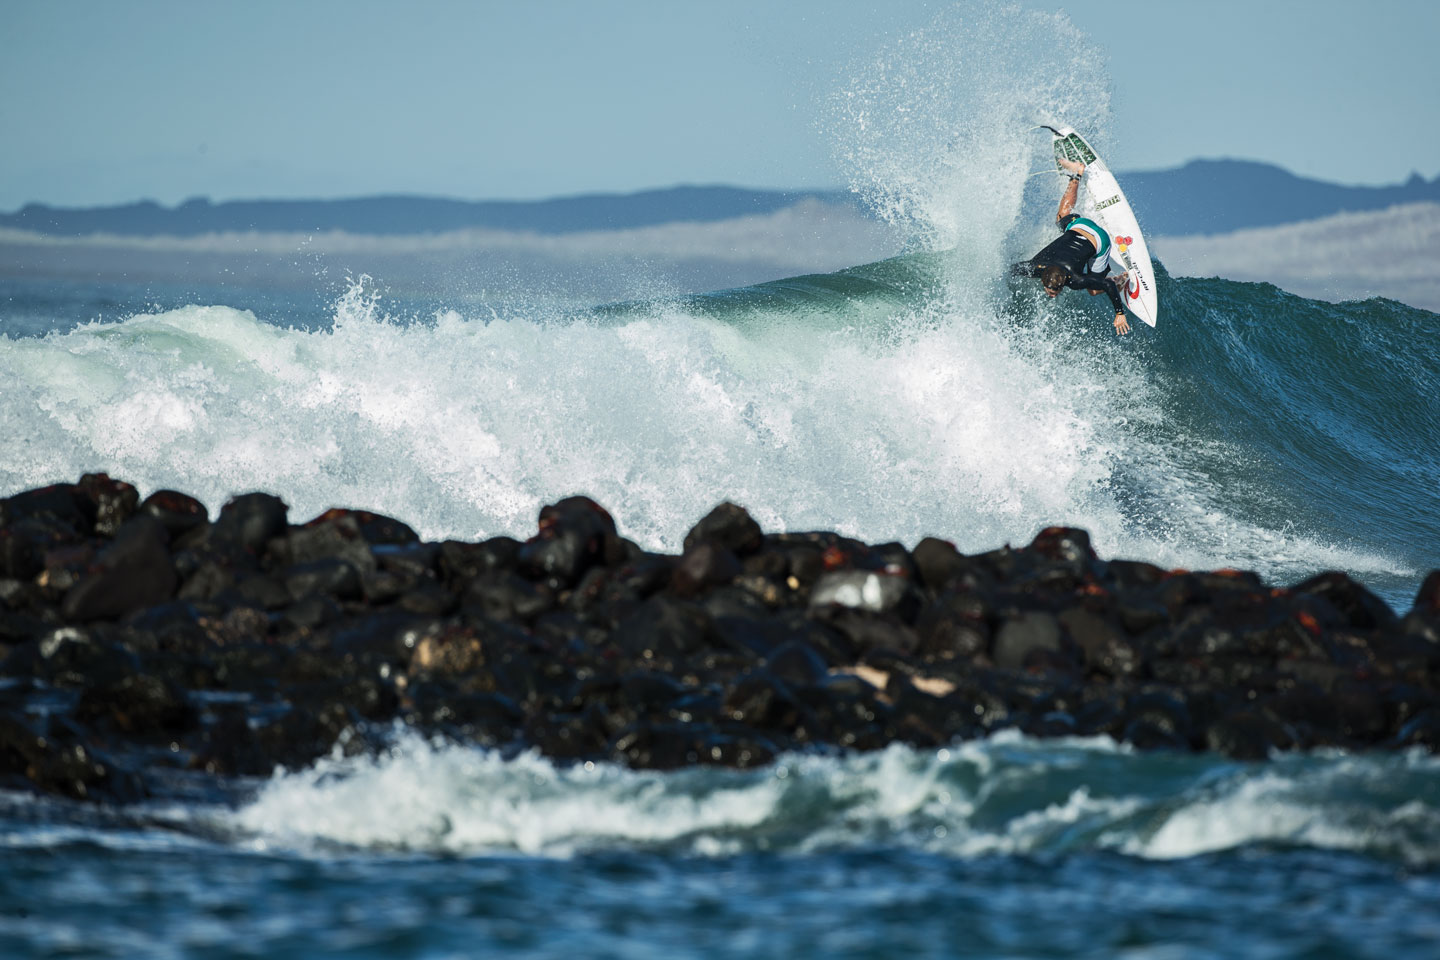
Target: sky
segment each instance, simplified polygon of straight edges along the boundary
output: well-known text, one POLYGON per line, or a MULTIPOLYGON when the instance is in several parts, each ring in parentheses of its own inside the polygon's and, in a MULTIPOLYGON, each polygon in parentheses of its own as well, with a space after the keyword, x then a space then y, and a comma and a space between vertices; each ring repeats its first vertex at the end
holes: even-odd
MULTIPOLYGON (((827 103, 857 64, 905 33, 994 4, 929 0, 850 2, 721 0, 476 2, 339 0, 214 2, 0 0, 0 212, 34 202, 76 206, 157 200, 364 196, 403 193, 482 199, 620 192, 685 183, 727 183, 751 187, 826 188, 845 185, 824 124, 827 103)), ((1440 173, 1440 57, 1440 0, 1205 0, 1152 0, 1123 15, 1119 5, 1021 0, 1023 9, 1065 13, 1109 62, 1113 169, 1168 170, 1196 157, 1262 160, 1319 180, 1382 185, 1440 173)))

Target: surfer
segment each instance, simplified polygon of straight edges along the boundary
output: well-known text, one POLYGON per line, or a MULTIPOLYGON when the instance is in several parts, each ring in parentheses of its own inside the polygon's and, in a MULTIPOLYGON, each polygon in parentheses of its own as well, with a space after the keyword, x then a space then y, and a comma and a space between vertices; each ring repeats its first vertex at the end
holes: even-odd
MULTIPOLYGON (((1088 290, 1092 296, 1105 292, 1115 309, 1114 329, 1121 336, 1130 332, 1119 287, 1114 279, 1108 276, 1110 237, 1104 229, 1092 220, 1074 213, 1080 180, 1086 170, 1084 164, 1061 159, 1060 163, 1070 172, 1070 180, 1061 199, 1056 221, 1063 234, 1029 260, 1013 265, 1012 274, 1039 278, 1048 296, 1054 298, 1065 288, 1088 290)), ((1127 275, 1120 274, 1122 283, 1127 275)))

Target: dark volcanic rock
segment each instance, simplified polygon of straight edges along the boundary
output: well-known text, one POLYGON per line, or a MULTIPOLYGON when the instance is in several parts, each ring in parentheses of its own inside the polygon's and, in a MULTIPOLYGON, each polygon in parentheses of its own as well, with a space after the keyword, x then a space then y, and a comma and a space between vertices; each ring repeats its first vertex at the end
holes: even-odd
POLYGON ((504 750, 535 748, 559 760, 615 760, 642 768, 770 763, 781 751, 813 748, 876 749, 897 741, 928 747, 1015 727, 1033 736, 1107 735, 1144 749, 1211 750, 1251 762, 1294 748, 1440 749, 1440 571, 1429 575, 1403 617, 1345 574, 1324 573, 1288 589, 1270 587, 1248 571, 1171 571, 1137 561, 1099 559, 1083 529, 1047 527, 1028 545, 966 556, 941 539, 871 545, 827 531, 765 535, 743 508, 723 503, 690 530, 681 557, 647 553, 620 537, 608 512, 584 496, 545 506, 531 540, 424 543, 402 521, 362 511, 335 509, 294 528, 280 499, 258 492, 230 500, 212 525, 198 500, 170 490, 143 499, 125 482, 95 473, 0 501, 0 786, 124 803, 153 794, 167 766, 244 777, 309 763, 331 751, 375 751, 395 724, 504 750))
POLYGON ((689 531, 682 543, 687 554, 698 545, 710 543, 739 557, 745 556, 759 549, 765 540, 759 524, 741 507, 727 502, 719 505, 689 531))
POLYGON ((286 532, 288 508, 279 498, 263 493, 256 492, 236 497, 224 505, 216 522, 214 534, 217 539, 234 544, 250 552, 260 554, 270 540, 286 532))
POLYGON ((573 586, 588 568, 605 560, 610 542, 616 539, 616 527, 609 513, 588 497, 571 497, 541 509, 539 520, 539 532, 519 550, 519 566, 529 575, 551 579, 563 587, 573 586))
POLYGON ((117 534, 112 543, 98 554, 90 571, 67 592, 61 605, 61 613, 67 620, 78 621, 117 617, 134 610, 163 603, 175 594, 177 580, 168 549, 168 535, 162 523, 150 517, 139 517, 129 522, 117 534))
POLYGON ((161 490, 150 495, 140 504, 139 511, 158 520, 165 526, 172 543, 178 542, 188 534, 208 524, 208 511, 201 502, 190 496, 170 490, 161 490))

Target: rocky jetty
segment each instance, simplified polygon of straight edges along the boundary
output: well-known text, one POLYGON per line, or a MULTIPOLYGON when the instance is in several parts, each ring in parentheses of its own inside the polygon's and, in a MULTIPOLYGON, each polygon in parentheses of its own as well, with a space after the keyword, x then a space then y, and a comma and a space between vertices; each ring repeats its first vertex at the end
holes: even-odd
POLYGON ((700 764, 755 766, 794 749, 876 749, 898 740, 926 748, 1014 727, 1036 736, 1106 735, 1143 749, 1208 750, 1259 760, 1274 750, 1440 748, 1440 571, 1430 573, 1404 617, 1343 573, 1328 573, 1279 589, 1242 570, 1192 572, 1097 557, 1083 529, 1045 528, 1029 545, 966 556, 945 540, 870 545, 829 532, 766 534, 740 506, 720 504, 686 535, 682 556, 649 553, 619 535, 611 514, 589 498, 571 497, 543 509, 529 541, 423 542, 403 521, 341 508, 294 526, 281 499, 259 492, 233 498, 214 519, 196 498, 165 490, 141 500, 131 484, 93 474, 0 500, 0 786, 115 803, 166 795, 189 778, 262 776, 332 753, 377 750, 398 724, 465 743, 658 769, 700 764))

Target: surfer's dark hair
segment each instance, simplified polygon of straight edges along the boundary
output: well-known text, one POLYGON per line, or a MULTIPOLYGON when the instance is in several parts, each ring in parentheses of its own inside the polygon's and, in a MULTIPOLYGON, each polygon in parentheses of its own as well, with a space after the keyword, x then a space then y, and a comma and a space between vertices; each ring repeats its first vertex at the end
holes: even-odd
POLYGON ((1058 291, 1063 289, 1069 278, 1069 274, 1062 266, 1052 265, 1043 268, 1038 275, 1045 289, 1058 291))

